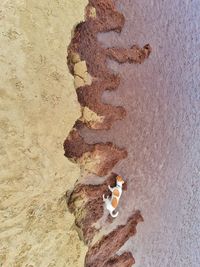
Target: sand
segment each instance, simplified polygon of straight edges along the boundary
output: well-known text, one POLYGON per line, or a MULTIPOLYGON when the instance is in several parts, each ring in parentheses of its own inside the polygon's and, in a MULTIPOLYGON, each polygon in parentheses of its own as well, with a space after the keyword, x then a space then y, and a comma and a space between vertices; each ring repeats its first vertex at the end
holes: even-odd
POLYGON ((83 262, 86 251, 86 247, 80 242, 77 234, 73 227, 73 216, 67 210, 64 196, 67 190, 71 188, 80 175, 80 169, 63 156, 63 141, 68 134, 74 122, 80 115, 80 108, 77 101, 73 81, 73 77, 69 74, 66 63, 66 50, 71 38, 71 30, 76 23, 84 19, 84 11, 87 1, 79 0, 74 1, 54 0, 31 1, 17 0, 2 0, 0 8, 0 31, 1 35, 0 50, 1 75, 0 84, 1 107, 0 116, 1 139, 0 160, 1 164, 0 189, 0 266, 83 266, 83 262))

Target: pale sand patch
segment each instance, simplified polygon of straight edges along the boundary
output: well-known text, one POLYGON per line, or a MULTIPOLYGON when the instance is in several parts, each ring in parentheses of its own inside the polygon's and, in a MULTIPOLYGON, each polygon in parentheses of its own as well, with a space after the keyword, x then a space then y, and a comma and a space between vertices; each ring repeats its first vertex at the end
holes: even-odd
POLYGON ((73 78, 68 72, 65 56, 71 37, 71 31, 74 25, 83 19, 87 0, 44 0, 40 1, 8 0, 2 0, 0 10, 0 32, 1 36, 0 47, 1 76, 0 83, 0 104, 1 108, 0 119, 1 136, 0 159, 1 165, 0 190, 0 266, 64 266, 71 267, 82 266, 86 249, 80 241, 76 232, 72 227, 74 218, 67 210, 64 197, 66 190, 71 188, 80 174, 80 169, 74 164, 68 161, 63 155, 63 142, 73 125, 75 120, 81 115, 80 107, 77 101, 73 78))

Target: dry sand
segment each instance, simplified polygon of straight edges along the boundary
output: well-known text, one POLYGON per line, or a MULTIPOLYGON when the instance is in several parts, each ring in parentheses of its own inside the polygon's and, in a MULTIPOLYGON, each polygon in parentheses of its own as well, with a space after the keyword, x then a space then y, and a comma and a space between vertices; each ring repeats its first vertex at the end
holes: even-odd
POLYGON ((80 109, 77 101, 73 83, 73 78, 68 72, 65 58, 67 45, 70 41, 72 27, 84 17, 84 11, 87 1, 83 0, 44 0, 40 1, 32 0, 2 0, 0 6, 0 32, 1 36, 0 49, 1 74, 0 87, 1 110, 0 115, 1 140, 0 157, 1 166, 0 189, 0 266, 64 266, 71 267, 82 266, 86 249, 80 241, 76 232, 73 228, 73 216, 67 211, 64 197, 65 193, 74 183, 79 176, 80 172, 79 168, 67 160, 63 155, 63 142, 74 122, 80 115, 80 109))

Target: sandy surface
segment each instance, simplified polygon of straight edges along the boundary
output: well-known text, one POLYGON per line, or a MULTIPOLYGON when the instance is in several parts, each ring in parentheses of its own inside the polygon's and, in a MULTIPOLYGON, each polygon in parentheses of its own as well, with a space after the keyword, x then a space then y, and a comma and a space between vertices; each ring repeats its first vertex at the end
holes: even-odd
MULTIPOLYGON (((147 5, 144 0, 126 1, 116 1, 119 9, 126 17, 126 24, 122 34, 108 33, 99 37, 106 46, 130 46, 136 42, 143 45, 149 42, 153 48, 152 56, 142 65, 119 65, 113 62, 108 63, 114 71, 121 73, 122 79, 118 92, 104 93, 103 100, 118 105, 122 105, 127 109, 128 115, 126 119, 115 124, 110 132, 102 132, 96 136, 86 132, 88 142, 95 141, 111 141, 120 146, 128 148, 129 157, 113 169, 125 177, 129 184, 128 191, 124 193, 119 211, 120 215, 113 226, 125 220, 133 210, 140 209, 146 221, 138 227, 138 234, 124 246, 125 251, 128 247, 134 254, 138 267, 187 266, 198 267, 200 262, 199 247, 200 204, 199 135, 200 130, 199 119, 199 84, 199 7, 197 1, 152 1, 147 5)), ((61 0, 21 1, 2 0, 0 7, 0 29, 1 39, 0 46, 1 78, 0 82, 1 110, 1 138, 0 215, 0 266, 61 266, 74 267, 82 266, 86 250, 73 229, 73 216, 67 212, 64 197, 66 190, 72 187, 80 173, 79 168, 64 158, 62 144, 80 113, 79 105, 76 100, 72 78, 68 73, 65 59, 66 47, 70 41, 72 26, 82 19, 86 1, 61 0)))
POLYGON ((73 184, 79 176, 79 168, 67 160, 63 155, 63 142, 74 122, 80 115, 80 109, 76 99, 72 77, 68 72, 65 58, 67 45, 70 41, 72 29, 75 23, 83 19, 84 8, 87 1, 79 0, 74 1, 54 0, 30 1, 18 0, 2 0, 0 6, 0 33, 1 37, 0 48, 1 77, 0 82, 1 111, 0 116, 1 137, 0 160, 1 164, 0 187, 0 266, 66 266, 70 267, 83 266, 83 261, 86 249, 82 244, 73 228, 73 216, 66 211, 66 205, 63 197, 67 189, 71 188, 73 184))

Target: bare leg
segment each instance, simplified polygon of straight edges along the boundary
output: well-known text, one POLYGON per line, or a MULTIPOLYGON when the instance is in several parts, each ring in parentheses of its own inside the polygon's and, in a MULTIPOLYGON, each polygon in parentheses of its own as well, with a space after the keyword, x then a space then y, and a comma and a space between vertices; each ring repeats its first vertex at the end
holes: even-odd
POLYGON ((109 186, 111 185, 108 185, 109 190, 110 190, 112 193, 114 189, 109 186))

